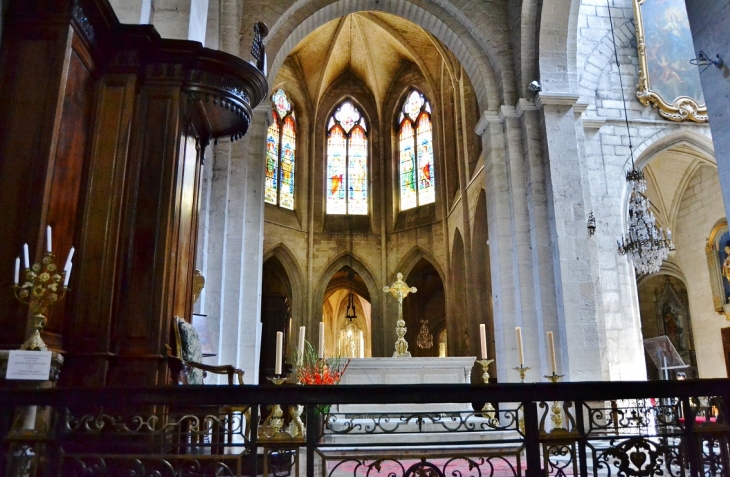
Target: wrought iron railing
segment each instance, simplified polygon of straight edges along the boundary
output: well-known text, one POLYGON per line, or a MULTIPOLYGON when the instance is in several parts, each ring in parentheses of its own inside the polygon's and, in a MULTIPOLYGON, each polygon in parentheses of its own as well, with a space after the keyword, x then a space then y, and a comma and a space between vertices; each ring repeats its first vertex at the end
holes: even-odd
POLYGON ((98 389, 0 390, 0 474, 10 476, 181 476, 296 475, 297 469, 309 476, 337 477, 342 476, 539 476, 730 476, 730 426, 725 418, 730 397, 730 380, 704 380, 676 382, 375 386, 204 386, 98 389), (494 407, 482 407, 486 400, 494 407))

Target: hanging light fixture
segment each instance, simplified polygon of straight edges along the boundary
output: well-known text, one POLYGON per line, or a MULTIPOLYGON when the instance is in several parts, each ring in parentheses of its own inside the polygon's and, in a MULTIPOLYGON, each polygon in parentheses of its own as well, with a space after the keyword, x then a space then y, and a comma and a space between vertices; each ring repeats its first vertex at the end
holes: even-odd
POLYGON ((417 346, 422 349, 427 349, 433 347, 433 336, 430 332, 428 328, 428 320, 421 320, 422 325, 420 329, 419 334, 417 338, 417 346))
POLYGON ((631 170, 627 171, 626 178, 630 193, 628 215, 628 233, 617 242, 619 252, 623 255, 627 255, 633 263, 636 270, 639 274, 655 273, 659 270, 663 261, 668 258, 669 251, 674 249, 670 230, 665 231, 655 225, 656 219, 650 208, 649 200, 644 194, 646 187, 646 182, 642 171, 635 168, 631 137, 622 78, 620 68, 610 5, 610 0, 607 0, 607 4, 617 66, 623 102, 623 106, 631 159, 631 170))
POLYGON ((345 317, 351 322, 357 318, 354 300, 354 295, 352 291, 352 283, 354 279, 354 274, 352 271, 348 271, 348 276, 350 283, 350 291, 348 295, 348 302, 346 310, 346 314, 345 317))

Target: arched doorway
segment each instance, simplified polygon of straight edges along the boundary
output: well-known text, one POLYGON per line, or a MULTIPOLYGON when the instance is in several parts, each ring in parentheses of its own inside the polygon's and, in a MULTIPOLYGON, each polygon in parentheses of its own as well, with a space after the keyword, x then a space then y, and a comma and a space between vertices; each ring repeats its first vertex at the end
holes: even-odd
MULTIPOLYGON (((670 370, 669 375, 670 379, 674 379, 677 371, 684 372, 688 378, 698 378, 691 318, 686 284, 676 276, 665 273, 659 273, 640 280, 638 284, 638 293, 643 339, 647 339, 666 335, 682 359, 689 367, 683 370, 670 370)), ((657 359, 645 353, 647 372, 647 377, 651 380, 657 380, 664 379, 662 372, 656 365, 657 359)))
POLYGON ((334 274, 326 287, 322 307, 322 320, 325 324, 325 347, 327 356, 336 356, 353 358, 372 357, 371 328, 372 323, 370 293, 362 277, 349 265, 345 265, 334 274))
POLYGON ((403 316, 407 328, 406 339, 409 344, 409 351, 413 357, 432 357, 439 356, 439 342, 446 339, 446 318, 444 286, 441 278, 435 267, 427 259, 421 258, 406 277, 406 284, 417 287, 417 294, 410 296, 403 301, 403 316), (419 334, 428 334, 431 338, 431 347, 419 347, 419 334))
MULTIPOLYGON (((284 332, 287 346, 290 340, 291 329, 290 320, 291 316, 292 294, 291 282, 281 262, 276 256, 272 256, 263 264, 261 314, 262 330, 261 343, 275 343, 277 331, 284 332)), ((274 374, 275 368, 275 346, 262 346, 259 367, 259 376, 270 376, 274 374)), ((289 349, 286 345, 283 349, 289 349)))

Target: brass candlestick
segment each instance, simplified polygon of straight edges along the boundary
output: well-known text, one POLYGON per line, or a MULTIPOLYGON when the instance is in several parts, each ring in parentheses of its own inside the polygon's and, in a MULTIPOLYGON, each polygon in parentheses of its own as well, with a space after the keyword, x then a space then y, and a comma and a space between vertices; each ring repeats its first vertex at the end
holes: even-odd
MULTIPOLYGON (((551 407, 551 420, 553 424, 553 431, 557 430, 562 429, 563 421, 562 411, 558 401, 554 401, 551 407)), ((550 375, 543 376, 553 383, 557 383, 565 375, 559 375, 554 372, 550 375)))
POLYGON ((66 271, 59 271, 55 261, 55 255, 47 251, 40 263, 34 263, 30 268, 26 268, 22 273, 23 278, 20 283, 14 285, 14 294, 19 301, 29 306, 32 316, 34 331, 22 346, 21 350, 49 351, 40 335, 40 331, 47 323, 46 313, 48 308, 64 297, 68 289, 63 283, 66 276, 66 271))
MULTIPOLYGON (((283 430, 284 425, 283 412, 279 404, 274 404, 267 406, 271 411, 269 415, 265 420, 262 426, 263 432, 263 436, 258 436, 262 439, 270 439, 277 440, 290 439, 293 437, 290 433, 283 430), (267 432, 270 428, 271 432, 267 432)), ((272 377, 267 377, 267 379, 276 385, 280 385, 286 382, 287 378, 282 375, 276 375, 272 377)))
POLYGON ((521 382, 524 383, 526 372, 532 368, 526 367, 522 364, 521 363, 519 367, 512 368, 520 374, 521 382))
MULTIPOLYGON (((488 366, 495 361, 488 358, 476 361, 481 364, 483 371, 482 378, 484 384, 489 384, 489 380, 490 376, 488 372, 488 366)), ((488 418, 491 424, 494 419, 495 421, 495 415, 496 411, 490 402, 485 402, 481 410, 483 416, 488 418)))
POLYGON ((406 332, 405 322, 402 317, 402 303, 404 298, 410 293, 417 293, 416 287, 409 287, 403 280, 403 275, 399 272, 397 275, 397 280, 390 286, 385 286, 382 290, 386 293, 391 293, 398 301, 398 319, 396 325, 397 340, 395 344, 395 350, 392 357, 412 357, 408 349, 408 344, 404 337, 406 332))

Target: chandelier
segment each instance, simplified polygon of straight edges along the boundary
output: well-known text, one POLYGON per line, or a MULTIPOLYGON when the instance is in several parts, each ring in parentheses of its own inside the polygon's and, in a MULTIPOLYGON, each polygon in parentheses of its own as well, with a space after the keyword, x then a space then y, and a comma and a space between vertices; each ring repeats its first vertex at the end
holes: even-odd
POLYGON ((655 273, 660 269, 662 262, 668 258, 669 251, 674 249, 671 237, 671 231, 667 228, 666 235, 663 229, 656 226, 654 215, 650 209, 649 199, 643 194, 646 190, 646 182, 642 171, 636 169, 634 162, 633 150, 620 65, 616 45, 610 6, 610 2, 607 0, 607 4, 620 85, 632 167, 626 174, 626 178, 630 193, 628 213, 628 233, 617 242, 619 254, 628 256, 639 274, 655 273))
POLYGON ((421 320, 422 325, 420 329, 419 334, 417 338, 417 346, 422 349, 425 349, 433 347, 433 335, 429 332, 428 325, 428 320, 421 320))
POLYGON ((671 232, 668 228, 666 231, 656 226, 654 215, 650 209, 649 201, 645 195, 646 183, 642 172, 632 168, 625 176, 631 190, 630 194, 628 214, 628 233, 617 242, 619 252, 623 255, 627 255, 633 263, 637 272, 642 275, 659 271, 662 262, 668 258, 669 251, 674 248, 671 237, 671 232))

